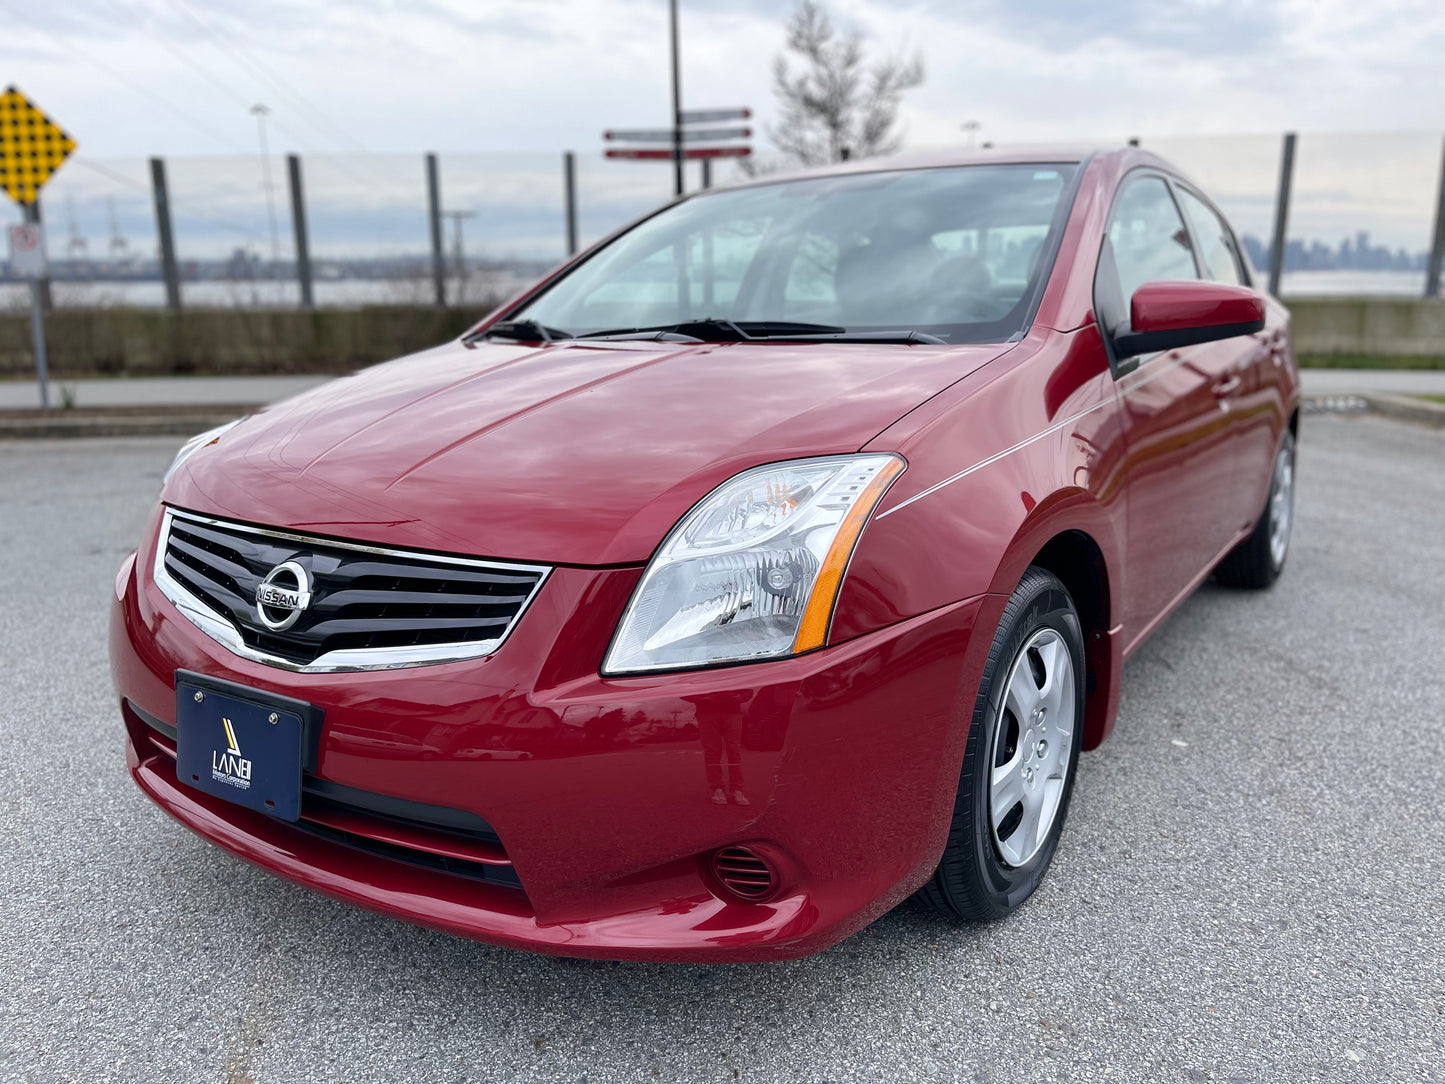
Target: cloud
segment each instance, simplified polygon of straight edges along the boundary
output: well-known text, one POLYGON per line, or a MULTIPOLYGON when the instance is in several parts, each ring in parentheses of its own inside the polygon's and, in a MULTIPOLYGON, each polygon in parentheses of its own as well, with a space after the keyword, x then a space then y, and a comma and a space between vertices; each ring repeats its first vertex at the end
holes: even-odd
MULTIPOLYGON (((0 0, 0 16, 16 13, 0 43, 0 60, 13 78, 78 136, 84 153, 106 156, 240 152, 256 145, 249 102, 270 105, 277 147, 313 155, 348 150, 574 150, 600 158, 603 128, 666 123, 668 108, 667 8, 663 0, 181 0, 79 0, 47 5, 0 0)), ((907 136, 916 146, 958 143, 965 119, 982 120, 984 140, 1117 141, 1131 135, 1363 128, 1445 128, 1445 6, 1437 0, 1174 0, 1033 0, 827 0, 840 26, 862 29, 876 53, 918 48, 928 64, 928 83, 906 99, 907 136)), ((689 106, 752 106, 761 132, 773 114, 769 66, 783 44, 787 5, 776 0, 682 0, 684 99, 689 106)))
POLYGON ((1234 58, 1268 52, 1278 47, 1285 28, 1282 8, 1247 0, 1175 0, 1166 4, 1153 0, 1102 0, 1081 3, 1076 0, 1034 0, 1022 3, 1006 0, 930 0, 917 6, 957 24, 962 31, 971 25, 983 25, 1007 37, 1068 52, 1093 48, 1102 42, 1115 43, 1165 54, 1216 57, 1231 63, 1234 58))

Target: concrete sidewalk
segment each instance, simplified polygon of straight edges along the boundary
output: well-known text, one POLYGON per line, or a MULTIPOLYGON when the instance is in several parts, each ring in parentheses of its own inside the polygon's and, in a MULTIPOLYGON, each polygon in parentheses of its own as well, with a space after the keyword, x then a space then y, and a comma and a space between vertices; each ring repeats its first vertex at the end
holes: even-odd
MULTIPOLYGON (((74 405, 79 408, 96 407, 240 405, 259 406, 298 394, 335 377, 322 375, 259 376, 85 379, 50 381, 50 405, 57 409, 62 403, 62 387, 74 394, 74 405)), ((0 381, 0 410, 39 407, 38 381, 0 381)))
POLYGON ((1354 369, 1301 369, 1301 379, 1304 394, 1309 396, 1355 394, 1423 395, 1445 395, 1445 370, 1376 370, 1354 369))

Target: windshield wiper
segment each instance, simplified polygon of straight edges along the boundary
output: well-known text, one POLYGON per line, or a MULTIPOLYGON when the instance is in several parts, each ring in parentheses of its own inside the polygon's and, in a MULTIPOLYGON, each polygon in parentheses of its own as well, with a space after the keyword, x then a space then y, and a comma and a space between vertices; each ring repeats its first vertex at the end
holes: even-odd
POLYGON ((888 330, 864 330, 846 331, 836 334, 803 334, 786 336, 789 341, 809 342, 830 341, 842 341, 866 343, 907 343, 947 345, 947 340, 931 334, 912 329, 888 330))
POLYGON ((841 326, 785 321, 735 321, 719 318, 709 318, 663 325, 593 331, 577 335, 575 339, 610 340, 649 340, 683 342, 752 342, 757 341, 894 343, 947 344, 947 340, 915 329, 849 330, 841 326))
POLYGON ((664 341, 696 343, 706 341, 698 336, 677 333, 674 329, 686 325, 670 324, 651 327, 618 328, 595 331, 578 334, 575 338, 579 340, 614 341, 631 340, 664 341))
POLYGON ((816 335, 829 336, 847 333, 844 327, 823 324, 780 321, 733 321, 721 318, 707 318, 649 327, 624 328, 595 331, 576 336, 581 339, 598 339, 607 340, 641 338, 667 339, 673 336, 680 337, 670 341, 723 342, 739 342, 778 338, 791 338, 816 335))
POLYGON ((494 337, 513 339, 520 341, 537 341, 548 343, 556 340, 573 338, 568 332, 559 329, 551 328, 529 318, 499 322, 464 340, 469 343, 479 340, 494 337))
POLYGON ((754 338, 772 338, 791 337, 801 335, 829 335, 846 333, 846 328, 840 326, 812 323, 781 321, 753 321, 742 322, 737 325, 754 338))

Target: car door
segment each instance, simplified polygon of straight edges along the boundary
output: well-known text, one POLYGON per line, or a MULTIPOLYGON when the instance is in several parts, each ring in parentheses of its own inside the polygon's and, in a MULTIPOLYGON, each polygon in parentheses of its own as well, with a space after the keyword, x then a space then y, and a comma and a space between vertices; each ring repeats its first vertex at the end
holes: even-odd
MULTIPOLYGON (((1230 389, 1219 398, 1220 405, 1231 414, 1239 479, 1232 493, 1234 515, 1241 527, 1249 527, 1260 513, 1272 468, 1278 431, 1276 375, 1273 364, 1281 355, 1277 347, 1282 335, 1277 321, 1256 334, 1219 341, 1202 348, 1214 355, 1230 389)), ((1187 185, 1176 181, 1173 187, 1193 236, 1203 275, 1215 282, 1250 287, 1234 235, 1222 217, 1202 196, 1187 185)))
MULTIPOLYGON (((1229 409, 1220 406, 1239 390, 1230 350, 1217 350, 1210 343, 1146 356, 1116 381, 1127 450, 1127 513, 1124 588, 1126 648, 1137 642, 1201 576, 1239 529, 1235 506, 1237 447, 1229 409)), ((1129 300, 1140 285, 1157 280, 1198 280, 1201 276, 1193 242, 1165 176, 1150 172, 1133 172, 1124 181, 1116 193, 1096 275, 1096 317, 1106 335, 1128 324, 1129 300)))

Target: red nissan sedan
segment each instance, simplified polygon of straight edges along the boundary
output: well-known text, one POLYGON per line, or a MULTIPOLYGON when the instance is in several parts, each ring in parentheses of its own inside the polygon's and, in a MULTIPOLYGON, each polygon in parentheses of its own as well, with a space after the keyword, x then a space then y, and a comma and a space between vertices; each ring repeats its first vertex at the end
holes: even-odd
POLYGON ((699 194, 667 206, 586 252, 456 342, 349 376, 189 442, 174 463, 140 546, 116 578, 110 649, 132 773, 144 793, 191 830, 254 864, 338 899, 461 936, 552 953, 630 959, 737 961, 797 957, 835 944, 915 892, 960 920, 1001 918, 1037 888, 1060 842, 1080 751, 1102 743, 1114 723, 1124 661, 1203 579, 1262 589, 1279 576, 1289 543, 1299 394, 1286 310, 1254 287, 1231 227, 1199 188, 1148 152, 1110 151, 866 161, 699 194))

